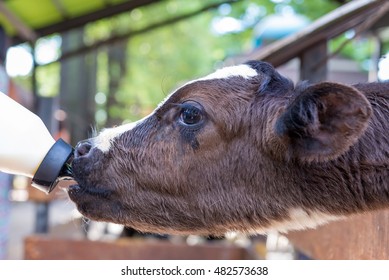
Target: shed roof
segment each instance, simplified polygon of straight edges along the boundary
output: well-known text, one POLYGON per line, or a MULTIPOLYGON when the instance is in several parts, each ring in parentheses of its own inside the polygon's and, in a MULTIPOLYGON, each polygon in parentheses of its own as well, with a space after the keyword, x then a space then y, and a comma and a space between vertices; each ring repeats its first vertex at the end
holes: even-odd
POLYGON ((33 41, 40 37, 54 33, 61 32, 87 24, 89 22, 108 17, 134 9, 143 6, 162 1, 163 0, 68 0, 4 0, 0 2, 0 26, 3 26, 9 36, 12 37, 14 42, 19 43, 23 41, 33 41))

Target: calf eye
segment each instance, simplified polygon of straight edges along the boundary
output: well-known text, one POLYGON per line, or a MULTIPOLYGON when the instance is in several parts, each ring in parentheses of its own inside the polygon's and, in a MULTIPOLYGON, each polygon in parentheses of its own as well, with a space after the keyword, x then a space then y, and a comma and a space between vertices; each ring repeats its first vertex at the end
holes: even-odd
POLYGON ((179 119, 181 123, 190 126, 198 124, 203 120, 203 111, 200 104, 198 104, 193 102, 181 104, 181 111, 179 119))

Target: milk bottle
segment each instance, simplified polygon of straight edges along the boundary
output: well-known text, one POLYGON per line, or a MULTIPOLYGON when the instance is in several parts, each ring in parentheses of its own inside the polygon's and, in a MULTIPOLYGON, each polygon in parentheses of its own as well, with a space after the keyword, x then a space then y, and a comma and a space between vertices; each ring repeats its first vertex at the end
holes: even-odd
POLYGON ((59 181, 66 178, 71 177, 71 170, 70 163, 73 151, 72 147, 61 139, 55 141, 50 134, 40 118, 4 94, 0 92, 0 170, 7 173, 27 176, 32 178, 32 185, 37 188, 47 193, 51 192, 59 181))

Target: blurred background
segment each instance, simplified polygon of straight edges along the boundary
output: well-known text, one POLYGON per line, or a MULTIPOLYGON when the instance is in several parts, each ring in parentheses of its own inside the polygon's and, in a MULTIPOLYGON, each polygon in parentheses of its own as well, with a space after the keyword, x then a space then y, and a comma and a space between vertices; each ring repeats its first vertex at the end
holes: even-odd
MULTIPOLYGON (((238 0, 234 1, 212 0, 85 0, 81 1, 67 0, 0 0, 0 90, 39 115, 55 138, 62 138, 73 145, 104 128, 134 121, 147 115, 175 88, 187 81, 207 74, 224 65, 249 59, 256 59, 268 51, 279 50, 280 42, 286 43, 296 34, 312 29, 299 43, 289 46, 299 54, 274 63, 282 73, 295 81, 310 78, 302 75, 301 45, 321 32, 327 32, 319 41, 325 41, 324 54, 311 56, 310 62, 324 59, 326 79, 352 83, 389 79, 389 39, 388 21, 379 22, 388 16, 387 7, 364 14, 358 9, 359 20, 348 18, 336 23, 339 32, 331 33, 320 27, 318 20, 332 13, 335 17, 325 22, 342 18, 342 13, 336 14, 337 8, 352 7, 352 3, 369 5, 370 1, 320 0, 238 0), (372 15, 377 15, 374 22, 366 23, 372 15)), ((213 258, 258 259, 269 258, 288 259, 309 257, 294 249, 286 237, 276 233, 251 238, 232 233, 224 238, 189 236, 159 236, 138 233, 120 226, 88 221, 78 213, 64 190, 59 188, 54 194, 47 196, 31 188, 27 178, 0 174, 0 259, 85 258, 213 258)))

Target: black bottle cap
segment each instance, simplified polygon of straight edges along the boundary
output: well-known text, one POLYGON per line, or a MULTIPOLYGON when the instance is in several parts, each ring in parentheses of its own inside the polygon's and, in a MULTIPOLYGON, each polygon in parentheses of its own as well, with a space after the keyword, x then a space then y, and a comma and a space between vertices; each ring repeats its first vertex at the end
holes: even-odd
POLYGON ((71 171, 68 162, 71 158, 73 153, 73 148, 71 146, 61 139, 58 139, 50 149, 39 166, 32 180, 32 186, 44 192, 49 193, 53 190, 59 181, 60 177, 65 176, 71 177, 71 171))

